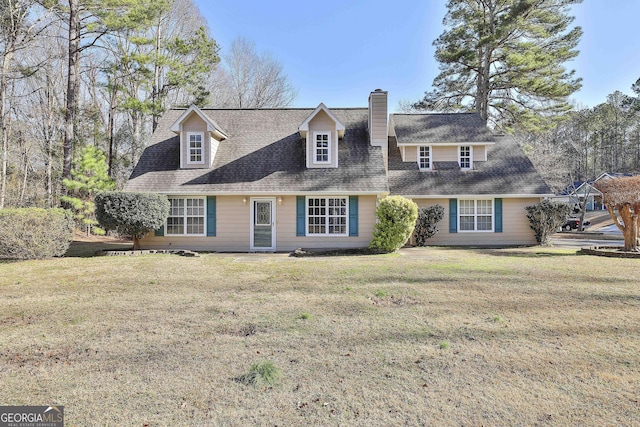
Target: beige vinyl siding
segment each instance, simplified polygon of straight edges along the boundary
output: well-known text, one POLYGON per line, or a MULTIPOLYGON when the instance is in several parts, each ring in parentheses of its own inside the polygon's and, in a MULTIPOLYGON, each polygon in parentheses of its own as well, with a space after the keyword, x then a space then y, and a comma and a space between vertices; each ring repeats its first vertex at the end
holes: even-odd
POLYGON ((307 164, 309 168, 333 168, 338 167, 338 134, 336 128, 336 124, 327 113, 321 110, 313 117, 309 123, 309 130, 307 134, 307 164), (315 132, 330 132, 330 148, 329 152, 330 156, 330 163, 314 163, 315 145, 315 132))
MULTIPOLYGON (((526 216, 525 207, 539 202, 540 198, 503 198, 503 232, 499 233, 493 232, 467 232, 449 233, 449 199, 414 199, 420 208, 431 206, 439 204, 445 208, 445 214, 443 220, 438 224, 439 232, 429 240, 429 245, 451 245, 455 246, 474 245, 482 246, 487 245, 495 246, 506 245, 536 245, 535 234, 529 226, 529 222, 526 216)), ((477 196, 476 199, 493 198, 490 196, 477 196)))
POLYGON ((217 235, 212 237, 204 236, 164 236, 158 237, 152 232, 139 241, 142 249, 188 249, 197 251, 250 252, 250 210, 252 197, 272 197, 276 199, 275 207, 276 217, 276 251, 291 251, 301 247, 306 249, 353 248, 367 247, 372 237, 373 227, 375 223, 376 196, 359 196, 359 236, 319 237, 296 236, 296 196, 282 196, 282 203, 277 203, 278 195, 262 196, 249 194, 245 196, 216 196, 217 235), (246 197, 246 205, 242 200, 246 197))
POLYGON ((388 141, 387 116, 387 94, 384 92, 373 92, 370 96, 370 136, 372 145, 382 146, 386 146, 388 141))
POLYGON ((405 153, 404 157, 404 161, 407 162, 412 162, 417 163, 417 157, 418 147, 414 146, 408 146, 404 147, 404 153, 405 153))
POLYGON ((482 145, 480 146, 473 146, 472 151, 473 149, 473 161, 476 162, 481 162, 486 160, 486 146, 482 145))
POLYGON ((358 236, 296 236, 296 196, 283 197, 283 202, 281 206, 278 206, 277 241, 278 250, 295 250, 296 248, 313 249, 354 248, 368 247, 372 237, 373 228, 376 221, 375 214, 377 196, 359 196, 358 201, 359 205, 358 214, 359 231, 358 236))
POLYGON ((437 146, 437 145, 433 147, 433 156, 432 154, 433 160, 431 161, 438 162, 451 161, 458 162, 459 158, 458 157, 458 152, 459 148, 456 146, 437 146))
POLYGON ((191 113, 188 118, 184 120, 181 126, 181 148, 181 168, 186 169, 194 169, 209 168, 212 163, 211 159, 214 154, 210 142, 211 137, 207 131, 207 125, 196 113, 191 113), (204 164, 188 164, 189 153, 188 140, 188 134, 193 132, 202 133, 203 135, 203 154, 204 164))

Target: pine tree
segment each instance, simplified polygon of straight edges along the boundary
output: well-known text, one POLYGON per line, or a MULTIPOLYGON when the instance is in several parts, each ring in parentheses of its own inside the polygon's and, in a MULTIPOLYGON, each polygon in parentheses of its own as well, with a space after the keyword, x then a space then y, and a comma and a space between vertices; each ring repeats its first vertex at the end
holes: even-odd
POLYGON ((95 217, 95 209, 94 198, 98 192, 112 190, 114 187, 114 183, 108 175, 108 168, 105 154, 99 149, 93 146, 86 146, 80 150, 72 168, 70 179, 63 179, 63 183, 69 194, 61 197, 61 201, 69 205, 73 211, 77 223, 85 228, 87 233, 104 234, 104 230, 97 227, 98 222, 95 217))
POLYGON ((569 28, 574 18, 568 14, 570 5, 581 3, 583 0, 449 0, 447 14, 444 20, 445 30, 435 42, 437 60, 440 64, 440 73, 433 81, 434 91, 426 92, 424 99, 413 106, 419 109, 459 111, 477 111, 484 120, 492 122, 507 131, 518 125, 528 131, 542 130, 571 108, 567 98, 581 87, 581 79, 574 77, 575 71, 567 71, 564 64, 578 55, 576 47, 582 34, 581 27, 569 28))

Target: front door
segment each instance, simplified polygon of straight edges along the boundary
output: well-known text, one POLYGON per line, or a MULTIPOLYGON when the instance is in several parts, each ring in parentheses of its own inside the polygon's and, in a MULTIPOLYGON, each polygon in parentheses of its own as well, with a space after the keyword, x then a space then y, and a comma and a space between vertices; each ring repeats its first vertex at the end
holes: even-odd
POLYGON ((265 198, 257 198, 251 200, 251 250, 262 251, 275 250, 275 199, 265 198))

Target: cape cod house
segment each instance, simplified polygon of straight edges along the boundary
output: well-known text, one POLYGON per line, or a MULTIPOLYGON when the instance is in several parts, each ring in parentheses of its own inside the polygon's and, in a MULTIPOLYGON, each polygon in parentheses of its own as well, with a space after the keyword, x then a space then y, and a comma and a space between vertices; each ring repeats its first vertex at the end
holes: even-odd
POLYGON ((535 244, 534 234, 529 228, 524 207, 550 195, 550 191, 523 152, 510 138, 494 136, 476 114, 449 114, 387 115, 387 92, 376 90, 370 94, 368 108, 327 108, 323 103, 314 109, 200 109, 196 107, 169 110, 164 114, 125 187, 126 191, 157 192, 168 196, 171 207, 165 226, 140 241, 141 248, 219 251, 290 251, 294 249, 349 248, 367 247, 372 237, 377 200, 392 193, 412 198, 422 207, 437 203, 444 205, 447 213, 432 244, 449 245, 492 245, 535 244))

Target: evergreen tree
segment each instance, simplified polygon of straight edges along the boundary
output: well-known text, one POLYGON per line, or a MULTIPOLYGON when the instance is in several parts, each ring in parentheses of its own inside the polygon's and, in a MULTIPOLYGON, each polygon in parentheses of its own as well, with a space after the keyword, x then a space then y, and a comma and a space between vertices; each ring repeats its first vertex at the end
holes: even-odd
POLYGON ((97 193, 114 189, 114 183, 108 175, 108 170, 105 154, 99 149, 93 146, 86 146, 80 150, 72 168, 70 179, 63 179, 63 183, 68 192, 65 196, 61 197, 61 201, 69 205, 73 211, 76 220, 78 224, 85 228, 88 234, 92 231, 96 234, 104 234, 104 230, 95 227, 98 223, 95 217, 95 209, 94 198, 97 193))
POLYGON ((581 87, 580 79, 574 76, 575 71, 567 71, 564 64, 578 55, 576 47, 582 34, 581 27, 569 28, 574 18, 568 14, 569 5, 581 3, 583 0, 449 0, 447 14, 444 20, 445 30, 434 43, 436 50, 436 58, 440 64, 440 73, 433 82, 434 91, 426 92, 424 99, 413 106, 420 109, 459 111, 477 111, 484 120, 490 120, 507 131, 518 125, 529 131, 544 129, 572 107, 567 102, 569 96, 581 87))

